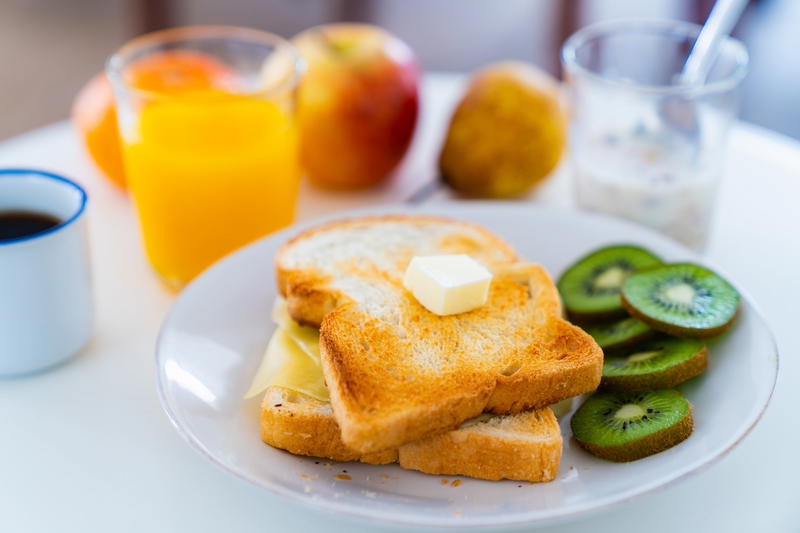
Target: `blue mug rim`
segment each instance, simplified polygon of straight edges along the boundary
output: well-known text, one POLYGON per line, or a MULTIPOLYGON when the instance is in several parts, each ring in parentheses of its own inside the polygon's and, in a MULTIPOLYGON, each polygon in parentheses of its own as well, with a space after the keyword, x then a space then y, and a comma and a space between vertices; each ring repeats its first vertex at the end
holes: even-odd
POLYGON ((51 172, 35 169, 15 168, 0 169, 0 179, 8 177, 13 177, 27 175, 32 175, 64 183, 70 186, 78 192, 80 196, 80 204, 76 212, 70 217, 56 225, 43 231, 28 235, 11 239, 0 240, 0 247, 7 245, 38 239, 58 231, 70 225, 82 216, 85 210, 88 202, 88 196, 85 190, 78 184, 74 181, 63 176, 51 172))

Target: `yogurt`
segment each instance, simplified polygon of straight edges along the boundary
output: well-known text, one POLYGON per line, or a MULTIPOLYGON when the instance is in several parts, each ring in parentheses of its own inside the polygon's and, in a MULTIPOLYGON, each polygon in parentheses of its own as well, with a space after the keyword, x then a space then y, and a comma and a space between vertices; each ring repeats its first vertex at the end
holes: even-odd
POLYGON ((583 208, 620 216, 652 227, 684 243, 694 249, 702 248, 707 239, 719 175, 719 165, 700 160, 698 147, 677 135, 666 137, 634 131, 618 133, 608 133, 578 140, 572 145, 579 148, 573 154, 577 202, 583 208))

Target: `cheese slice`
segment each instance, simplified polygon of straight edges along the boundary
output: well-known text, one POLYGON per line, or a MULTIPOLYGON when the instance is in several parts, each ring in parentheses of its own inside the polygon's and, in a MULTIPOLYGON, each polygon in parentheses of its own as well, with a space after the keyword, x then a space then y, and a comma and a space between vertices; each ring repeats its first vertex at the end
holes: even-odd
POLYGON ((283 298, 277 298, 273 306, 272 317, 276 324, 285 331, 288 336, 295 342, 300 349, 319 364, 320 363, 319 346, 319 329, 308 326, 304 326, 292 319, 288 312, 288 308, 283 298))
POLYGON ((262 360, 256 372, 250 387, 243 398, 248 399, 263 393, 269 386, 281 386, 307 395, 322 401, 329 401, 328 389, 325 385, 320 363, 319 346, 319 334, 318 329, 300 325, 289 317, 284 301, 277 301, 273 311, 273 318, 279 326, 270 340, 262 360))

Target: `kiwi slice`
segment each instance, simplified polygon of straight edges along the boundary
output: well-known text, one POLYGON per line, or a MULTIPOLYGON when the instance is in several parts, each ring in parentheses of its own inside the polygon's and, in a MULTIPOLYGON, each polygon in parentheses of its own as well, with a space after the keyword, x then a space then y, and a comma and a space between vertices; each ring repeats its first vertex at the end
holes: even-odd
POLYGON ((625 312, 620 299, 620 290, 627 276, 633 272, 645 267, 661 264, 661 260, 649 251, 633 245, 613 245, 596 250, 583 257, 565 271, 560 278, 557 285, 565 307, 571 318, 578 320, 596 320, 624 316, 625 312))
POLYGON ((654 334, 654 330, 642 322, 632 317, 627 317, 619 319, 613 319, 610 321, 587 325, 582 328, 597 341, 596 342, 604 351, 617 349, 635 344, 647 339, 654 334))
POLYGON ((707 368, 707 348, 702 341, 695 339, 684 339, 662 335, 650 341, 605 357, 602 374, 601 387, 605 390, 616 392, 640 392, 670 388, 702 373, 707 368))
POLYGON ((689 262, 655 267, 631 275, 625 280, 622 290, 622 301, 626 309, 634 316, 659 331, 682 337, 705 338, 719 335, 731 324, 738 308, 740 295, 730 283, 709 269, 689 262))
POLYGON ((581 405, 571 419, 572 432, 578 444, 592 454, 605 459, 618 462, 634 461, 663 451, 685 440, 692 432, 693 422, 690 404, 682 394, 672 389, 664 389, 656 391, 637 393, 595 393, 581 405))

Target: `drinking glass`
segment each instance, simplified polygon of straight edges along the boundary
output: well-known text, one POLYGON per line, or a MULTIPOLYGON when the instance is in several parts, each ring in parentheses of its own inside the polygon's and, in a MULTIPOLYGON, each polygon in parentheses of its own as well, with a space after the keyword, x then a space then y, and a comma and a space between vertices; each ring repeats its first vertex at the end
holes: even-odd
POLYGON ((136 207, 149 261, 167 285, 178 289, 216 260, 243 245, 293 222, 300 173, 297 150, 297 135, 293 117, 294 95, 302 64, 293 47, 284 39, 263 31, 227 26, 196 26, 159 31, 131 40, 109 59, 106 69, 114 88, 126 175, 136 207))
POLYGON ((717 188, 724 163, 726 140, 737 111, 737 89, 747 70, 748 56, 744 45, 730 37, 724 40, 705 80, 698 84, 687 85, 678 77, 700 29, 697 25, 675 21, 616 21, 592 25, 573 34, 563 46, 562 57, 571 109, 569 140, 577 203, 582 208, 610 213, 654 227, 696 249, 702 248, 707 238, 717 188))

